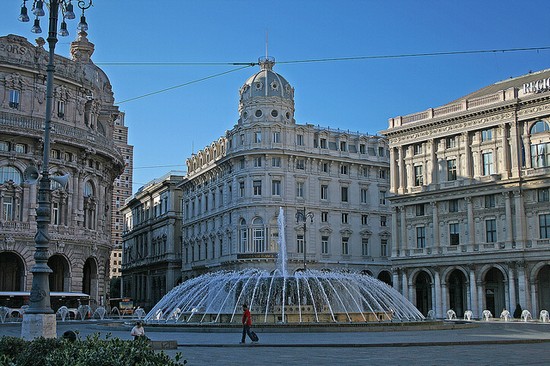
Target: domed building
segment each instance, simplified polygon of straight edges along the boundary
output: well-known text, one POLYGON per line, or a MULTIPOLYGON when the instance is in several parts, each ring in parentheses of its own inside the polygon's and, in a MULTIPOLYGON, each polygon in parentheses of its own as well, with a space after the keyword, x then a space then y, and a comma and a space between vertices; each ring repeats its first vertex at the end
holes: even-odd
POLYGON ((239 119, 236 125, 223 136, 187 159, 187 176, 180 186, 183 191, 182 280, 211 271, 255 267, 263 269, 274 269, 276 265, 280 234, 277 222, 281 206, 284 213, 285 237, 289 272, 307 268, 330 270, 346 270, 372 275, 391 283, 389 268, 390 212, 385 199, 389 186, 388 145, 383 137, 296 123, 295 118, 294 89, 284 77, 273 71, 274 59, 267 57, 259 60, 260 70, 249 78, 240 89, 239 119))
MULTIPOLYGON (((51 187, 51 222, 48 229, 50 237, 48 266, 53 270, 50 276, 50 290, 62 292, 84 292, 100 304, 108 290, 109 259, 111 248, 111 225, 113 182, 124 170, 124 159, 114 140, 115 126, 123 125, 122 114, 114 104, 112 88, 107 75, 90 60, 95 46, 87 40, 86 33, 82 32, 71 45, 71 59, 55 55, 54 99, 50 134, 51 138, 49 169, 50 177, 69 175, 66 189, 52 180, 51 187)), ((30 291, 32 280, 31 269, 35 263, 34 259, 36 226, 37 186, 24 172, 41 172, 46 101, 46 67, 49 53, 43 48, 44 40, 39 37, 35 46, 19 35, 0 36, 0 291, 30 291)))

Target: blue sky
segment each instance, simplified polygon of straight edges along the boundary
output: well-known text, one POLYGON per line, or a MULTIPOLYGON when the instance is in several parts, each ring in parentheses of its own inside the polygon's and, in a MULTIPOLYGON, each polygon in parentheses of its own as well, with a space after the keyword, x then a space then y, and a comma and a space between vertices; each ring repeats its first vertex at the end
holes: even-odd
MULTIPOLYGON (((141 0, 94 0, 94 5, 86 13, 89 26, 88 39, 96 45, 92 60, 103 68, 110 78, 118 105, 125 112, 130 144, 134 145, 134 190, 171 170, 185 170, 185 158, 218 138, 234 126, 238 118, 238 91, 246 79, 258 70, 258 66, 241 68, 227 64, 233 62, 254 62, 265 53, 267 32, 269 55, 276 58, 275 71, 285 77, 295 89, 296 120, 298 124, 310 123, 321 126, 376 134, 387 128, 388 118, 417 112, 442 105, 492 83, 534 71, 550 68, 550 50, 413 57, 396 57, 342 61, 286 63, 292 61, 369 56, 379 56, 541 47, 550 47, 549 1, 545 0, 407 0, 275 0, 271 1, 237 0, 168 0, 156 2, 141 0), (220 65, 184 65, 180 63, 220 63, 220 65)), ((29 31, 32 24, 17 21, 21 0, 1 0, 0 5, 0 35, 17 34, 33 40, 37 37, 29 31)), ((68 23, 70 35, 60 39, 56 53, 69 57, 68 45, 76 36, 76 19, 68 23)), ((41 28, 47 29, 44 19, 41 28)))

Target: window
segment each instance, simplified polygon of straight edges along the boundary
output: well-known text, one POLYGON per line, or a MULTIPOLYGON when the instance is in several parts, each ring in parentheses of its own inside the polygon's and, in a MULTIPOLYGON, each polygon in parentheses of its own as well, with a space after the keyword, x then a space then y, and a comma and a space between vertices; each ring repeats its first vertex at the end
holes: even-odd
POLYGON ((383 147, 379 147, 378 150, 378 154, 380 157, 384 157, 385 156, 385 152, 383 147))
POLYGON ((322 170, 324 173, 328 173, 329 171, 329 164, 327 163, 323 163, 322 166, 322 170))
POLYGON ((262 137, 262 135, 261 131, 257 131, 255 132, 254 133, 254 143, 261 143, 262 137))
POLYGON ((360 154, 365 154, 366 152, 366 145, 364 144, 360 144, 359 146, 359 150, 360 154))
POLYGON ((484 153, 482 154, 483 164, 483 175, 485 176, 489 175, 494 174, 494 169, 492 152, 487 152, 489 153, 484 153))
POLYGON ((413 148, 413 152, 415 156, 416 155, 422 154, 423 149, 422 148, 422 144, 415 144, 413 148))
POLYGON ((457 143, 456 142, 456 136, 446 137, 446 147, 447 149, 456 147, 457 143))
POLYGON ((537 194, 538 202, 549 202, 550 200, 550 189, 548 188, 540 188, 537 190, 537 194))
POLYGON ((348 202, 348 187, 341 187, 341 201, 344 202, 348 202))
POLYGON ((486 235, 486 242, 489 243, 493 243, 497 241, 496 234, 496 219, 489 219, 485 221, 486 235))
POLYGON ((348 220, 349 214, 347 213, 342 213, 341 216, 341 220, 342 224, 348 224, 348 220))
POLYGON ((327 140, 325 138, 321 138, 320 141, 320 148, 325 149, 327 149, 327 140))
POLYGON ((550 214, 541 214, 543 215, 539 215, 539 228, 540 238, 542 239, 546 239, 550 238, 550 214))
POLYGON ((262 165, 262 157, 260 156, 258 157, 254 157, 253 162, 254 167, 261 167, 262 165))
POLYGON ((329 242, 329 237, 327 236, 322 236, 321 239, 321 248, 322 254, 328 254, 329 252, 329 245, 328 240, 329 242))
POLYGON ((328 212, 324 211, 322 211, 321 214, 321 222, 328 222, 328 212))
POLYGON ((531 164, 533 168, 538 168, 550 166, 550 143, 543 143, 531 145, 531 164))
POLYGON ((387 217, 383 215, 381 216, 380 217, 380 226, 384 226, 383 227, 387 226, 387 217))
POLYGON ((380 191, 379 194, 379 204, 384 205, 386 204, 386 191, 380 191))
POLYGON ((246 164, 245 163, 245 158, 241 158, 243 159, 240 159, 240 169, 244 169, 246 164))
POLYGON ((368 189, 364 188, 361 188, 360 193, 360 197, 361 203, 368 203, 368 189))
POLYGON ((458 199, 452 199, 448 201, 448 208, 449 212, 458 212, 459 210, 459 204, 458 199))
POLYGON ((349 238, 347 237, 343 237, 342 240, 342 255, 348 255, 349 253, 349 238))
POLYGON ((544 121, 540 120, 539 120, 532 126, 530 130, 530 134, 542 133, 543 132, 550 131, 550 127, 548 123, 544 121))
POLYGON ((451 223, 449 226, 450 241, 450 245, 458 245, 459 243, 459 223, 451 223))
POLYGON ((361 242, 362 246, 362 255, 365 256, 369 256, 369 239, 367 238, 362 238, 361 242))
POLYGON ((484 196, 485 204, 485 208, 493 208, 496 206, 496 202, 495 195, 486 195, 484 196))
POLYGON ((386 171, 385 169, 380 169, 379 172, 379 177, 380 179, 384 179, 385 180, 387 176, 386 171))
POLYGON ((425 205, 423 204, 416 204, 415 208, 416 212, 416 216, 424 216, 425 214, 425 205))
POLYGON ((425 248, 425 239, 426 241, 425 234, 425 227, 423 226, 418 226, 420 227, 416 227, 416 244, 418 249, 422 249, 425 248))
POLYGON ((1 217, 3 221, 13 221, 14 219, 14 210, 13 197, 9 196, 5 196, 4 198, 3 196, 2 207, 2 215, 1 217))
POLYGON ((243 181, 239 182, 239 195, 240 197, 244 197, 245 195, 245 183, 246 182, 243 181))
POLYGON ((256 196, 261 196, 262 192, 262 184, 261 180, 254 180, 253 183, 253 195, 256 196))
POLYGON ((9 143, 5 141, 0 141, 0 151, 9 151, 9 143))
POLYGON ((281 167, 281 157, 272 157, 272 164, 270 164, 274 167, 281 167))
POLYGON ((298 134, 296 137, 296 141, 297 145, 302 146, 304 145, 304 136, 302 134, 298 134))
POLYGON ((296 182, 296 197, 303 198, 304 198, 304 182, 296 182))
POLYGON ((304 253, 304 235, 300 234, 297 234, 297 253, 304 253))
POLYGON ((419 186, 423 185, 423 180, 422 165, 418 165, 414 166, 414 184, 415 186, 419 186))
POLYGON ((244 145, 246 140, 245 141, 245 136, 246 135, 242 134, 240 136, 240 144, 243 145, 244 145))
POLYGON ((54 225, 59 225, 60 223, 60 212, 59 203, 57 202, 53 202, 52 205, 52 212, 51 223, 54 225))
POLYGON ((246 220, 242 219, 240 219, 239 223, 240 227, 239 234, 239 247, 240 252, 244 252, 248 251, 248 230, 246 226, 246 220))
POLYGON ((85 184, 84 189, 84 197, 91 197, 94 195, 94 191, 92 183, 89 181, 88 180, 85 184))
POLYGON ((21 144, 17 143, 14 147, 15 152, 20 153, 26 153, 26 146, 25 144, 21 144))
POLYGON ((493 136, 493 129, 487 129, 481 131, 481 141, 483 142, 492 140, 493 136))
POLYGON ((303 159, 297 159, 296 162, 296 169, 304 170, 305 168, 305 160, 303 159))
POLYGON ((63 118, 65 115, 65 102, 61 100, 58 100, 57 103, 57 115, 59 118, 63 118))
POLYGON ((346 165, 341 165, 340 169, 340 173, 346 175, 348 174, 348 166, 346 165))
POLYGON ((366 214, 362 214, 361 217, 361 224, 364 225, 368 225, 368 215, 366 214))
POLYGON ((272 137, 273 143, 280 143, 281 141, 281 135, 280 131, 275 131, 272 133, 272 137))
POLYGON ((328 185, 321 185, 320 194, 320 198, 323 200, 327 200, 328 198, 328 185))
POLYGON ((347 149, 347 143, 345 141, 341 141, 343 142, 340 142, 340 150, 342 151, 346 151, 347 149))
POLYGON ((272 195, 275 196, 280 196, 281 194, 281 181, 279 180, 273 180, 272 183, 272 195))
POLYGON ((9 107, 13 109, 19 109, 20 97, 20 91, 16 90, 10 90, 9 98, 9 107))
POLYGON ((387 239, 381 239, 380 250, 380 255, 383 257, 387 257, 388 253, 387 247, 388 247, 387 243, 387 239))
POLYGON ((258 253, 263 252, 266 250, 265 244, 265 230, 263 225, 263 221, 260 217, 256 217, 252 222, 252 227, 253 251, 258 253))
POLYGON ((447 160, 447 180, 449 181, 453 181, 457 179, 456 163, 456 159, 449 159, 451 160, 447 160))

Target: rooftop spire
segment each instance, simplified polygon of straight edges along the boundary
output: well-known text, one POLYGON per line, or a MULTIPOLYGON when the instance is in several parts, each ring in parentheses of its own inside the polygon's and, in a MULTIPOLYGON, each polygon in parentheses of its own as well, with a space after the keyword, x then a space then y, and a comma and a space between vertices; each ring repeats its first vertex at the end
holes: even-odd
POLYGON ((275 63, 275 58, 270 56, 269 56, 265 55, 267 56, 261 57, 259 58, 258 63, 262 71, 263 70, 272 70, 273 67, 275 63))

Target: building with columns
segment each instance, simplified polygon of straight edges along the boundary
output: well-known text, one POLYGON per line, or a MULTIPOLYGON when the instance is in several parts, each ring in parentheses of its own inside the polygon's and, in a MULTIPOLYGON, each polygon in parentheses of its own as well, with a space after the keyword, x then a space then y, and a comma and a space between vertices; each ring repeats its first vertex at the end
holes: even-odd
MULTIPOLYGON (((114 141, 114 125, 120 113, 114 102, 111 85, 106 74, 90 60, 95 46, 88 41, 86 33, 82 31, 71 45, 71 59, 55 55, 54 100, 50 135, 51 139, 49 169, 50 177, 70 174, 66 189, 53 180, 51 184, 51 222, 48 229, 50 237, 48 266, 52 269, 49 279, 50 291, 89 293, 93 305, 102 303, 108 291, 109 262, 111 247, 111 225, 113 182, 123 171, 124 160, 114 141)), ((37 194, 38 187, 25 179, 24 172, 31 166, 41 171, 46 100, 46 71, 48 52, 43 48, 45 41, 40 37, 34 46, 24 38, 16 35, 0 36, 0 291, 31 291, 35 247, 37 194)))
POLYGON ((460 318, 469 309, 480 319, 484 310, 489 310, 497 318, 505 308, 513 313, 518 304, 536 317, 541 310, 550 310, 550 69, 498 82, 441 107, 390 119, 388 129, 382 133, 389 139, 390 151, 392 230, 393 245, 391 255, 394 285, 425 314, 430 313, 441 319, 452 308, 460 318))
POLYGON ((311 124, 298 124, 294 118, 294 89, 283 76, 273 71, 274 59, 265 57, 259 61, 260 70, 249 78, 240 89, 239 121, 221 137, 188 158, 186 179, 181 183, 183 220, 182 229, 182 275, 184 280, 212 271, 223 270, 237 270, 252 267, 273 271, 276 267, 280 233, 278 219, 281 206, 283 211, 288 264, 290 273, 304 267, 322 270, 345 270, 372 275, 391 284, 390 262, 390 211, 385 196, 389 190, 388 147, 384 137, 319 127, 311 124), (307 216, 305 224, 300 214, 307 216))
POLYGON ((182 190, 178 187, 186 175, 182 172, 172 171, 159 178, 154 180, 143 186, 133 195, 126 200, 121 208, 121 212, 124 220, 122 238, 123 238, 122 295, 133 299, 136 305, 149 310, 169 291, 181 281, 182 252, 181 248, 182 236, 181 228, 182 224, 182 190))

